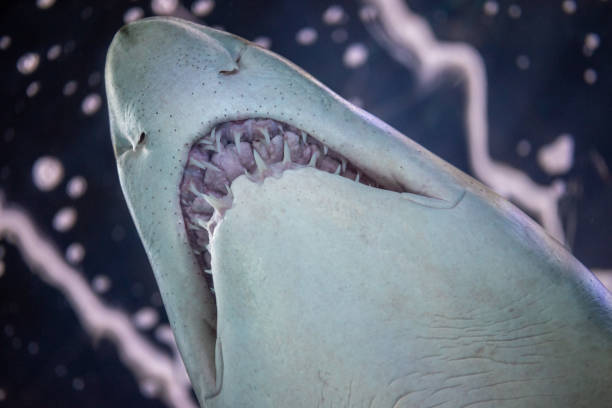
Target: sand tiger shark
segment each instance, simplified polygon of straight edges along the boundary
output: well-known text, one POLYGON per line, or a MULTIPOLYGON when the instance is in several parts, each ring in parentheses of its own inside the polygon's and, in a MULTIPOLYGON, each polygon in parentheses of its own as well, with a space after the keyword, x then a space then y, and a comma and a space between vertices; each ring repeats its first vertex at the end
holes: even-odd
POLYGON ((177 19, 152 17, 125 26, 116 34, 108 52, 105 74, 113 145, 124 195, 156 277, 175 336, 201 406, 210 407, 612 407, 612 296, 598 280, 562 246, 515 206, 372 115, 352 105, 286 59, 234 35, 177 19))

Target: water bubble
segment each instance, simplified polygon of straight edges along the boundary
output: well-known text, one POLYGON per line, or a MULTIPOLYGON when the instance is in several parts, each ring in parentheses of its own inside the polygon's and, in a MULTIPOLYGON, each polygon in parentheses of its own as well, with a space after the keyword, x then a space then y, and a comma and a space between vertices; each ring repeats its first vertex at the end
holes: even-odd
POLYGON ((67 369, 64 365, 60 364, 55 367, 55 374, 59 377, 63 377, 67 375, 67 369))
POLYGON ((36 3, 37 7, 41 9, 47 9, 51 7, 55 4, 55 0, 37 0, 36 3))
POLYGON ((159 393, 161 389, 160 384, 154 380, 149 378, 145 378, 140 382, 139 387, 142 394, 147 398, 155 398, 159 393))
POLYGON ((32 174, 34 184, 42 191, 51 191, 60 183, 63 178, 64 172, 63 166, 57 158, 49 156, 44 156, 36 160, 33 167, 32 174))
POLYGON ((82 244, 78 243, 72 243, 67 247, 66 251, 65 256, 69 263, 73 264, 77 264, 81 262, 84 258, 85 254, 85 249, 82 244))
POLYGON ((102 100, 99 94, 95 93, 91 93, 84 98, 81 105, 81 109, 83 113, 89 116, 94 114, 98 111, 102 104, 102 100))
POLYGON ((528 69, 530 66, 530 60, 528 56, 524 55, 519 55, 516 59, 516 64, 519 69, 524 70, 528 69))
POLYGON ((88 84, 90 87, 94 87, 98 85, 99 84, 101 80, 101 76, 100 72, 96 71, 95 71, 91 73, 88 78, 88 84))
POLYGON ((55 229, 60 232, 65 232, 71 229, 75 224, 77 220, 77 214, 76 210, 72 207, 64 207, 55 214, 52 222, 55 229))
POLYGON ((271 45, 271 40, 269 37, 263 36, 259 36, 253 40, 253 42, 262 47, 268 49, 270 49, 271 45))
POLYGON ((516 147, 516 151, 519 156, 522 157, 526 157, 531 151, 531 143, 527 140, 523 139, 518 142, 518 143, 516 147))
POLYGON ((178 6, 178 0, 152 0, 151 4, 151 8, 154 14, 161 15, 169 15, 173 13, 178 6))
POLYGON ((66 83, 63 88, 63 93, 65 96, 69 96, 75 93, 78 87, 78 83, 76 81, 72 80, 66 83))
POLYGON ((111 288, 112 284, 110 279, 105 275, 98 275, 93 278, 92 282, 92 286, 95 292, 101 294, 106 292, 111 288))
POLYGON ((159 316, 156 310, 151 307, 144 307, 135 313, 133 317, 133 321, 136 327, 142 330, 149 330, 157 324, 159 320, 159 316))
POLYGON ((314 28, 310 27, 306 27, 299 30, 296 35, 296 40, 299 44, 304 45, 311 45, 316 41, 318 37, 318 33, 314 28))
POLYGON ((509 16, 514 19, 518 19, 522 15, 522 11, 521 7, 515 4, 513 4, 509 6, 508 11, 509 16))
POLYGON ((499 5, 497 1, 489 0, 483 4, 483 11, 486 15, 491 16, 497 15, 499 11, 499 5))
POLYGON ((561 134, 550 144, 542 146, 538 152, 537 157, 538 163, 543 170, 550 175, 558 175, 563 174, 570 170, 573 164, 574 148, 574 138, 569 134, 561 134))
POLYGON ((354 96, 350 98, 349 97, 349 102, 358 107, 363 107, 364 105, 364 101, 358 96, 354 96))
POLYGON ((589 33, 585 36, 583 48, 583 52, 585 56, 591 56, 598 47, 599 47, 600 43, 600 38, 598 34, 594 33, 589 33))
POLYGON ((47 59, 50 60, 54 60, 58 58, 61 55, 62 49, 61 45, 57 44, 56 44, 49 48, 47 52, 47 59))
POLYGON ((372 5, 367 5, 363 7, 362 7, 359 12, 360 19, 364 22, 370 22, 374 20, 375 20, 378 15, 378 12, 376 8, 372 5))
POLYGON ((140 7, 131 7, 124 13, 123 18, 124 23, 127 24, 134 21, 141 19, 144 15, 144 10, 140 7))
POLYGON ((192 4, 191 9, 192 13, 199 17, 204 17, 210 14, 213 10, 215 6, 215 2, 212 0, 197 0, 192 4))
POLYGON ((172 347, 175 345, 175 341, 174 336, 172 330, 169 325, 165 324, 160 324, 155 331, 155 335, 156 339, 160 342, 168 345, 172 347))
POLYGON ((84 389, 85 385, 85 383, 83 379, 79 377, 75 377, 72 382, 72 385, 75 390, 80 391, 84 389))
POLYGON ((87 188, 87 182, 85 178, 81 176, 75 176, 70 179, 66 187, 66 191, 69 197, 73 199, 76 199, 82 196, 86 192, 87 188))
POLYGON ((585 70, 583 76, 584 80, 587 84, 592 85, 597 81, 597 73, 594 69, 590 68, 585 70))
POLYGON ((575 1, 573 0, 564 0, 562 3, 562 10, 567 14, 573 14, 576 12, 577 6, 575 1))
POLYGON ((337 5, 333 5, 328 7, 323 14, 322 18, 325 23, 329 25, 336 25, 342 23, 346 18, 344 10, 341 6, 337 5))
POLYGON ((0 48, 1 50, 5 50, 9 48, 11 44, 11 37, 6 35, 4 35, 0 37, 0 48))
POLYGON ((17 62, 17 68, 20 73, 24 75, 28 75, 34 72, 38 68, 40 60, 39 54, 31 52, 29 52, 20 57, 17 62))
POLYGON ((26 95, 30 98, 34 97, 39 91, 41 86, 39 81, 35 81, 31 83, 30 83, 26 89, 26 95))
POLYGON ((367 61, 369 53, 365 45, 361 43, 355 43, 348 46, 345 51, 343 55, 343 61, 344 65, 350 68, 356 68, 362 65, 367 61))

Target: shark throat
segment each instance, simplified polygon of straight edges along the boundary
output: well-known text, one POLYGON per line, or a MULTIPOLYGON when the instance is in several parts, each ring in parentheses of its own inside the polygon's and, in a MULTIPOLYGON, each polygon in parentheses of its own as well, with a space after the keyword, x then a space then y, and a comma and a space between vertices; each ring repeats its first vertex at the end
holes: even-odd
POLYGON ((308 166, 376 188, 385 189, 393 189, 379 184, 339 153, 331 150, 317 139, 303 131, 285 123, 269 119, 247 119, 249 120, 230 121, 218 125, 209 133, 197 140, 190 149, 180 185, 180 200, 186 232, 194 255, 208 280, 209 287, 213 288, 211 273, 211 256, 208 246, 216 227, 227 210, 232 207, 233 197, 230 184, 237 178, 243 176, 256 183, 261 183, 267 177, 280 177, 284 171, 302 168, 308 166))

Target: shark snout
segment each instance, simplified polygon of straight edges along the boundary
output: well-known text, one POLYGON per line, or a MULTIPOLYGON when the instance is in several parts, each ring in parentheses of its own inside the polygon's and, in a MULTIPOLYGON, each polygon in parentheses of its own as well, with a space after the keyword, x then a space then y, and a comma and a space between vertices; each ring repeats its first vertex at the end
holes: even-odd
POLYGON ((179 20, 164 18, 148 18, 126 25, 117 32, 109 48, 105 70, 113 143, 117 157, 128 151, 135 151, 145 140, 149 147, 156 145, 169 134, 189 135, 200 130, 203 115, 201 111, 202 104, 195 102, 199 99, 212 99, 214 92, 208 86, 220 76, 237 71, 240 52, 245 46, 245 41, 231 35, 222 33, 199 26, 179 20))

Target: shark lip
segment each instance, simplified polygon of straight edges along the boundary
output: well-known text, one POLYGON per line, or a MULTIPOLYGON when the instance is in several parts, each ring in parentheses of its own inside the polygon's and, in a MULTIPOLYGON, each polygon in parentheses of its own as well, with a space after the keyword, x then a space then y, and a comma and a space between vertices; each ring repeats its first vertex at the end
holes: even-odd
POLYGON ((214 293, 211 266, 211 254, 208 245, 212 238, 215 228, 232 205, 233 197, 231 190, 232 183, 236 178, 244 176, 257 183, 261 182, 267 177, 280 177, 284 171, 310 167, 346 178, 370 187, 402 193, 393 185, 386 185, 375 180, 382 179, 375 174, 369 174, 357 165, 347 159, 340 153, 331 149, 313 136, 289 124, 280 121, 264 118, 222 122, 204 136, 195 141, 190 149, 179 188, 182 213, 188 239, 193 253, 205 275, 209 286, 214 293))

